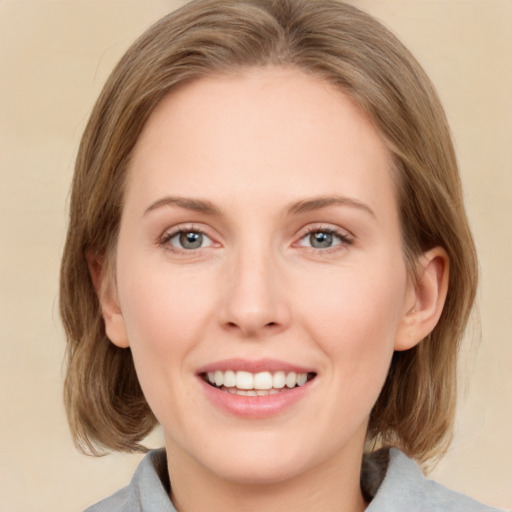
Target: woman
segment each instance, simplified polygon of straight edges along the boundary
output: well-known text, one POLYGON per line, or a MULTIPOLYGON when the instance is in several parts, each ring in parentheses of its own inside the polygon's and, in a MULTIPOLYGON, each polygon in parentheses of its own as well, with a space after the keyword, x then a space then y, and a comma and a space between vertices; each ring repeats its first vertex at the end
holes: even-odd
POLYGON ((165 451, 149 452, 128 487, 90 510, 330 510, 492 510, 425 479, 411 458, 422 464, 442 454, 450 440, 455 402, 456 353, 474 299, 477 277, 475 252, 464 210, 455 156, 443 110, 427 77, 409 52, 377 20, 339 1, 193 1, 155 24, 128 51, 110 77, 91 116, 79 150, 72 193, 70 226, 62 265, 61 310, 69 341, 66 401, 72 430, 79 445, 96 454, 103 448, 130 451, 143 449, 141 442, 158 421, 164 429, 165 451))

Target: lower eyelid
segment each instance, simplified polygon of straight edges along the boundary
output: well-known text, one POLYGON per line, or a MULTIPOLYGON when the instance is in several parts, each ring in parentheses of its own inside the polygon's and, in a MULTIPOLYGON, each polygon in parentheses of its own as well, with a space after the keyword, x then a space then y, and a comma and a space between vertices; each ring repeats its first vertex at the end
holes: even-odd
POLYGON ((325 233, 330 234, 337 238, 339 241, 339 243, 335 245, 340 245, 344 244, 347 245, 353 243, 353 238, 346 233, 340 231, 333 228, 327 227, 320 227, 309 230, 301 235, 298 240, 294 245, 298 245, 301 241, 312 235, 316 233, 325 233))
MULTIPOLYGON (((212 247, 220 247, 223 245, 219 243, 202 228, 195 226, 189 225, 168 230, 161 235, 156 241, 158 245, 165 246, 168 250, 176 252, 190 253, 212 247), (191 232, 201 234, 206 240, 206 245, 192 249, 183 248, 178 245, 170 244, 171 240, 181 234, 191 232)), ((306 249, 311 249, 316 252, 321 251, 326 253, 330 251, 334 251, 343 246, 351 245, 354 241, 352 235, 338 230, 329 226, 320 226, 308 230, 299 236, 292 245, 296 247, 302 247, 306 249), (310 245, 305 245, 301 242, 315 233, 328 233, 337 239, 333 245, 326 247, 314 247, 310 245)))

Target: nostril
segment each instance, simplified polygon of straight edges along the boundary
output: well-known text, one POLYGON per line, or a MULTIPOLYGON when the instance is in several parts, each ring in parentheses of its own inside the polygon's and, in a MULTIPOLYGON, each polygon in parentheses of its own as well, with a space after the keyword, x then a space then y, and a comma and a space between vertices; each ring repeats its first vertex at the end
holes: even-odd
MULTIPOLYGON (((227 322, 227 324, 226 325, 231 328, 237 328, 239 327, 237 323, 235 322, 227 322)), ((264 327, 273 327, 279 325, 275 322, 273 321, 265 324, 264 327)))

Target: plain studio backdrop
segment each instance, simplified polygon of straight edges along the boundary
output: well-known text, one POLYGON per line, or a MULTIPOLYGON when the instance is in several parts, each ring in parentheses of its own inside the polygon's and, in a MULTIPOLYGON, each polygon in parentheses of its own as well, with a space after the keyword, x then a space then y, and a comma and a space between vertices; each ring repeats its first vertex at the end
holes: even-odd
MULTIPOLYGON (((72 445, 62 402, 64 338, 58 314, 58 271, 66 224, 68 193, 79 138, 93 104, 109 72, 131 42, 154 21, 184 2, 148 0, 0 0, 0 503, 0 511, 21 512, 77 511, 127 484, 140 455, 112 455, 97 459, 80 455, 72 445)), ((460 162, 469 214, 480 256, 481 278, 479 293, 480 326, 471 330, 463 349, 461 391, 455 440, 444 460, 437 467, 431 476, 448 486, 498 507, 512 508, 512 216, 512 2, 508 0, 363 0, 351 2, 377 16, 401 38, 425 67, 439 91, 451 123, 460 162)), ((152 447, 162 443, 158 430, 147 443, 152 447)))

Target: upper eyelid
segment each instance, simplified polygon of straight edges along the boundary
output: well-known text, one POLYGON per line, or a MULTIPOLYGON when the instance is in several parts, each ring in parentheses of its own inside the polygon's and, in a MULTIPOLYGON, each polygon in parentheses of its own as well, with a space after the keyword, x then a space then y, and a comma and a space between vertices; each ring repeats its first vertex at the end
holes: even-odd
POLYGON ((207 233, 205 229, 194 227, 178 226, 166 229, 161 236, 157 239, 156 244, 159 248, 162 248, 166 251, 173 254, 177 257, 191 257, 198 254, 202 251, 221 246, 221 244, 213 237, 207 233), (198 233, 207 238, 209 241, 208 245, 195 248, 190 248, 180 247, 170 242, 182 233, 189 233, 191 232, 198 233))
POLYGON ((347 229, 341 227, 334 224, 324 223, 312 223, 305 226, 300 230, 299 229, 298 238, 302 238, 310 233, 326 231, 333 234, 336 234, 344 238, 354 239, 355 237, 353 233, 347 229))
MULTIPOLYGON (((206 227, 200 223, 190 222, 185 222, 165 229, 157 239, 160 243, 165 240, 168 241, 179 233, 184 232, 195 232, 200 233, 208 237, 215 243, 221 243, 221 236, 212 232, 213 230, 206 227)), ((298 230, 292 245, 311 233, 325 231, 339 236, 344 239, 354 240, 355 236, 351 231, 338 225, 324 222, 309 223, 298 230)))
POLYGON ((181 232, 195 232, 203 234, 210 237, 213 236, 209 232, 209 230, 200 226, 195 223, 182 223, 165 229, 162 234, 162 237, 167 236, 173 236, 181 232))
POLYGON ((198 225, 195 223, 185 223, 167 228, 156 238, 156 245, 164 245, 166 244, 180 233, 194 232, 199 233, 206 237, 210 239, 213 245, 219 244, 218 237, 215 237, 210 231, 210 230, 198 225))
POLYGON ((328 256, 339 254, 341 250, 345 250, 354 243, 354 236, 347 230, 335 225, 311 225, 305 226, 290 247, 301 249, 309 253, 313 250, 313 254, 328 256), (302 241, 312 234, 322 232, 328 232, 339 239, 339 243, 333 245, 328 247, 322 248, 313 247, 308 245, 303 245, 302 241))
POLYGON ((163 238, 164 238, 169 240, 176 237, 178 235, 182 233, 196 233, 206 237, 212 240, 213 241, 212 237, 205 232, 205 231, 197 229, 179 229, 175 230, 169 230, 165 232, 164 231, 163 238))

